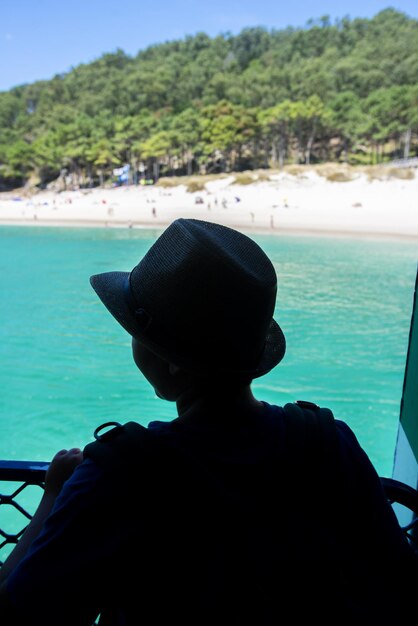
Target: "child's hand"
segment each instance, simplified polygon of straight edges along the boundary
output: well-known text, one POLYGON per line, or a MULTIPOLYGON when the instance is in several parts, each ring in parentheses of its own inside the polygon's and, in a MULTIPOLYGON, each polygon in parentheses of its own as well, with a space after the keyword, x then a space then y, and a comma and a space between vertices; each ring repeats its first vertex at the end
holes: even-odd
POLYGON ((71 476, 76 466, 83 461, 83 452, 78 448, 73 448, 69 450, 61 450, 55 454, 47 471, 45 479, 45 494, 57 496, 66 480, 71 476))

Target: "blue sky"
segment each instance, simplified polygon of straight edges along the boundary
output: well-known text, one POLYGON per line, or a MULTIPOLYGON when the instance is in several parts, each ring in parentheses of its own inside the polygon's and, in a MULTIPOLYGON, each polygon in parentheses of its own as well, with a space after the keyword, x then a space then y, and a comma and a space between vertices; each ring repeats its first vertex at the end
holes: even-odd
POLYGON ((246 27, 253 26, 280 29, 289 26, 305 26, 309 19, 329 15, 332 21, 338 17, 372 17, 381 10, 390 6, 418 19, 418 0, 397 0, 385 2, 381 0, 315 0, 154 0, 112 0, 72 0, 65 2, 54 0, 0 0, 0 92, 23 83, 52 78, 55 74, 64 72, 81 63, 88 63, 104 54, 120 48, 131 56, 152 44, 180 38, 202 31, 211 36, 228 32, 236 34, 246 27))

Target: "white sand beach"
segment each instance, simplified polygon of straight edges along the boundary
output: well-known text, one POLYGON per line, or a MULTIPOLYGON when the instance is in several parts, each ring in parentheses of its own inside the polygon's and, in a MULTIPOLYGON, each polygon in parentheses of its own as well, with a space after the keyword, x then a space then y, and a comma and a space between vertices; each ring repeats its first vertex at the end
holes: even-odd
POLYGON ((41 191, 33 195, 16 192, 0 192, 0 224, 122 227, 126 228, 163 227, 177 217, 192 217, 221 223, 244 230, 277 233, 322 234, 360 237, 373 236, 396 238, 418 238, 418 171, 412 178, 404 179, 389 176, 385 178, 369 178, 365 173, 357 173, 350 181, 332 182, 312 168, 296 175, 285 171, 271 175, 269 180, 262 179, 251 184, 239 185, 235 183, 235 175, 215 178, 206 182, 204 190, 191 193, 184 184, 173 186, 129 186, 109 188, 82 189, 75 191, 41 191))

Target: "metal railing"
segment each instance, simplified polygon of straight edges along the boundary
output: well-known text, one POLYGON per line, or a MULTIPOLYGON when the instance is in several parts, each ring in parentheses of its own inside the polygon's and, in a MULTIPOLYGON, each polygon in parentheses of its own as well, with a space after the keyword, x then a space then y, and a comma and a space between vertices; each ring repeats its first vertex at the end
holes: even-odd
MULTIPOLYGON (((0 568, 3 563, 2 552, 9 550, 18 542, 34 512, 42 494, 45 476, 50 463, 21 461, 0 461, 0 526, 0 568), (9 506, 14 514, 13 525, 13 530, 6 531, 4 526, 3 510, 9 506), (30 506, 21 504, 19 500, 29 488, 35 488, 39 490, 36 498, 32 497, 30 501, 30 506), (7 493, 3 493, 3 488, 9 487, 7 493)), ((411 512, 411 520, 407 525, 402 526, 403 530, 414 550, 418 553, 418 491, 403 483, 389 478, 381 478, 382 484, 390 504, 400 504, 411 512)), ((98 626, 100 615, 92 625, 98 626)))
MULTIPOLYGON (((10 551, 22 535, 36 508, 42 494, 38 491, 44 489, 44 481, 46 472, 49 466, 49 462, 29 461, 0 461, 0 517, 0 568, 4 561, 3 556, 4 552, 10 551), (37 488, 37 493, 31 493, 31 497, 25 499, 24 496, 29 488, 37 488), (13 527, 7 530, 7 517, 13 527), (4 515, 5 508, 9 506, 9 515, 4 515), (3 491, 7 488, 7 493, 3 491)), ((418 491, 402 482, 389 478, 380 478, 390 505, 401 505, 410 512, 410 521, 401 528, 414 548, 418 552, 418 491)))
MULTIPOLYGON (((32 517, 41 498, 44 487, 45 474, 49 466, 49 462, 29 461, 0 461, 0 569, 8 554, 19 540, 32 517), (25 499, 26 492, 34 488, 38 491, 30 497, 25 499), (3 517, 3 511, 8 507, 11 514, 3 517), (7 516, 13 527, 6 531, 7 525, 7 516)), ((98 626, 100 616, 91 626, 98 626)))
POLYGON ((407 523, 401 523, 402 529, 413 549, 418 555, 418 491, 410 486, 400 481, 390 478, 380 478, 383 488, 390 504, 395 507, 396 513, 396 506, 399 505, 408 511, 408 515, 409 519, 407 523))
POLYGON ((46 471, 50 463, 35 461, 0 461, 0 506, 2 507, 0 517, 0 568, 3 563, 3 554, 17 542, 23 533, 35 510, 43 490, 46 471), (33 493, 33 488, 36 488, 36 493, 33 493), (28 490, 32 492, 29 497, 28 490))

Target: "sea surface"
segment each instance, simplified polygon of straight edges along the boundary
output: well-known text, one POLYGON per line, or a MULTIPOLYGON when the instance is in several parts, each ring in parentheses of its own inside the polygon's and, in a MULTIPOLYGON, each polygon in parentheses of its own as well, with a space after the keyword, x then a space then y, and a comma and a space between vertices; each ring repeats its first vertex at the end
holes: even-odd
MULTIPOLYGON (((0 236, 0 459, 48 461, 59 448, 81 446, 92 440, 93 429, 103 422, 136 420, 143 424, 155 419, 170 420, 176 416, 175 405, 159 399, 134 365, 130 350, 130 339, 102 305, 88 283, 91 274, 114 270, 131 271, 161 232, 157 230, 74 228, 11 227, 1 226, 0 236)), ((279 287, 275 316, 287 337, 287 353, 282 363, 266 376, 253 383, 256 398, 279 404, 299 399, 309 400, 332 409, 335 415, 350 425, 381 476, 391 476, 397 432, 418 255, 417 241, 261 235, 251 235, 271 257, 278 275, 279 287)))

